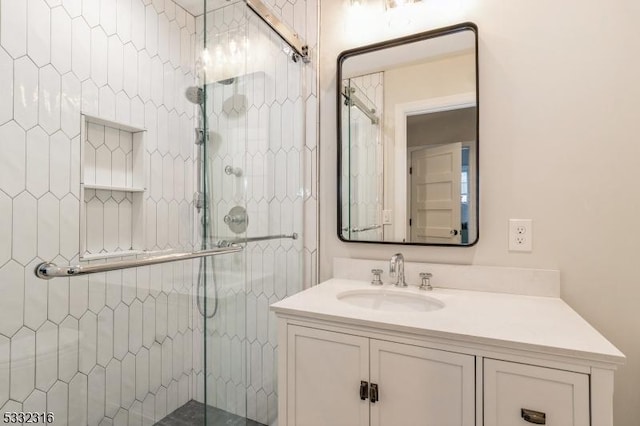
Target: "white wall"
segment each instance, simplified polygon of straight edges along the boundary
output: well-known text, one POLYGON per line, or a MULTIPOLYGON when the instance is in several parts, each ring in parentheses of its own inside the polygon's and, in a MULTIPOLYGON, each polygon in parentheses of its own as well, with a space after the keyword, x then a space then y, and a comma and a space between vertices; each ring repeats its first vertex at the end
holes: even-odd
POLYGON ((640 57, 628 53, 640 51, 640 36, 636 23, 640 15, 640 4, 631 0, 611 2, 530 2, 425 0, 413 14, 413 23, 396 29, 375 22, 382 14, 382 5, 370 3, 358 16, 340 0, 324 0, 321 9, 320 91, 321 95, 320 240, 320 280, 332 277, 332 256, 363 257, 385 259, 400 249, 408 260, 472 264, 556 268, 562 272, 562 297, 629 357, 616 375, 615 424, 621 426, 637 425, 635 410, 640 402, 640 318, 636 306, 640 297, 636 267, 640 230, 636 225, 640 212, 640 193, 633 184, 640 179, 638 164, 640 149, 636 136, 640 130, 640 82, 640 57), (341 243, 336 236, 336 173, 332 166, 336 159, 335 67, 337 55, 344 49, 415 32, 472 20, 479 26, 480 114, 480 241, 472 248, 451 248, 384 246, 341 243), (531 254, 507 252, 507 219, 528 217, 534 220, 534 242, 531 254))

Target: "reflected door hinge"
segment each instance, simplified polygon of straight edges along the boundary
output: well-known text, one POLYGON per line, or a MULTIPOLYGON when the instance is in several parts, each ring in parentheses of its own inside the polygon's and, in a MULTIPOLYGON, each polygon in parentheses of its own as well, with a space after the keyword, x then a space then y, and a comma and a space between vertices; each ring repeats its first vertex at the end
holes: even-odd
POLYGON ((412 220, 410 217, 409 222, 409 226, 412 226, 412 220))
POLYGON ((412 173, 412 167, 410 167, 409 172, 410 176, 412 173))

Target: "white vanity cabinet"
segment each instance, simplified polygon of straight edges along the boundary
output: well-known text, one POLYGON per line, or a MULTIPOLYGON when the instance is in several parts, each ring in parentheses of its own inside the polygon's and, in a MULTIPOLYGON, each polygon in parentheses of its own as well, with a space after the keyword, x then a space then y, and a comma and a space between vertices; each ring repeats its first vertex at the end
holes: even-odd
POLYGON ((485 425, 506 426, 522 424, 544 424, 548 426, 590 426, 589 397, 589 375, 580 373, 491 359, 484 359, 484 389, 483 393, 485 425))
POLYGON ((286 394, 281 393, 283 385, 279 380, 279 399, 286 399, 286 419, 283 423, 283 415, 279 412, 279 424, 288 425, 341 425, 364 426, 369 424, 369 400, 360 400, 359 393, 361 380, 367 380, 369 371, 368 339, 351 335, 318 330, 305 327, 291 326, 286 328, 288 343, 286 347, 280 346, 279 351, 286 350, 286 394))
POLYGON ((367 426, 523 426, 537 424, 552 426, 613 426, 613 390, 615 368, 624 362, 624 355, 559 298, 437 288, 428 294, 415 288, 398 289, 388 286, 373 287, 366 281, 333 279, 271 305, 278 321, 278 424, 290 426, 367 426), (388 310, 345 303, 344 297, 359 294, 369 297, 374 293, 382 299, 412 299, 427 297, 440 303, 440 310, 416 311, 389 304, 388 310))
POLYGON ((405 425, 450 425, 473 426, 475 417, 475 360, 473 356, 382 340, 370 339, 370 383, 378 385, 379 401, 370 405, 370 424, 377 426, 391 426, 398 425, 401 418, 405 425))
POLYGON ((329 331, 303 326, 287 325, 286 368, 287 373, 286 398, 287 415, 285 425, 313 426, 342 425, 346 426, 365 425, 385 426, 408 425, 444 426, 448 425, 475 426, 475 357, 467 355, 350 334, 329 331))

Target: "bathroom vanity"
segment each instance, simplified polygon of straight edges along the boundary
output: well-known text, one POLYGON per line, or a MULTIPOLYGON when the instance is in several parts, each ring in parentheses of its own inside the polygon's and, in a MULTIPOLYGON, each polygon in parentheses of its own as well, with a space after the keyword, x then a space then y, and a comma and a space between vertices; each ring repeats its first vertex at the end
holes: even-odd
POLYGON ((434 271, 434 291, 419 291, 415 278, 408 288, 398 288, 388 283, 373 287, 368 279, 350 279, 384 263, 350 259, 335 268, 335 278, 272 305, 278 319, 278 362, 279 424, 286 425, 432 425, 487 426, 541 424, 556 426, 612 426, 613 379, 616 366, 624 362, 624 355, 559 298, 559 274, 555 271, 538 271, 510 268, 488 268, 468 266, 407 264, 407 277, 418 277, 417 271, 428 268, 434 271), (464 290, 465 283, 469 286, 485 291, 464 290))

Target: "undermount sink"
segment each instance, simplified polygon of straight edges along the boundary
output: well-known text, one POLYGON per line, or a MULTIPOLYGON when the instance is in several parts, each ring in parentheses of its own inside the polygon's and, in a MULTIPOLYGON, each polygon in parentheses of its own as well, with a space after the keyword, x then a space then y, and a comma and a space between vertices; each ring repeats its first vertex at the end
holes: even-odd
POLYGON ((390 289, 381 288, 377 289, 368 289, 350 290, 342 292, 337 295, 337 299, 345 303, 362 308, 381 311, 406 312, 425 312, 438 310, 443 308, 445 304, 439 300, 425 295, 413 293, 405 292, 401 289, 390 289))

